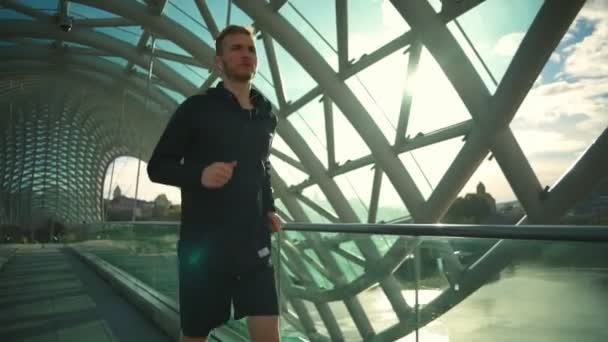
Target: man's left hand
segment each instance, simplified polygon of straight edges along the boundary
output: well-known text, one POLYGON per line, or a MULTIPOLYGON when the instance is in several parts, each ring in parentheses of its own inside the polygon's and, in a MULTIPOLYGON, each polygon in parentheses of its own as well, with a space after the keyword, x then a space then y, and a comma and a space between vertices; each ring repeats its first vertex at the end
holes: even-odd
POLYGON ((280 217, 277 213, 270 211, 272 212, 268 212, 268 217, 270 226, 269 227, 271 233, 274 233, 282 231, 282 221, 280 217))

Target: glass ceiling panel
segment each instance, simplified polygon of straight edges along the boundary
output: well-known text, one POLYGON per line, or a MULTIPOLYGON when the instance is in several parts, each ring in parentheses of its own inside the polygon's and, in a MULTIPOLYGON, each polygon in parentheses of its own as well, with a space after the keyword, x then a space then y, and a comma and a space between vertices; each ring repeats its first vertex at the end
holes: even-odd
POLYGON ((316 86, 317 84, 313 79, 293 57, 279 44, 274 44, 280 71, 285 77, 284 86, 286 101, 295 101, 316 86))
POLYGON ((294 221, 286 207, 281 199, 275 199, 275 203, 274 201, 275 206, 281 213, 281 218, 289 222, 294 221))
POLYGON ((464 142, 461 137, 458 137, 438 143, 423 147, 410 152, 401 154, 400 158, 414 179, 414 180, 426 199, 428 198, 446 172, 449 167, 463 146, 464 142))
POLYGON ((127 30, 126 28, 104 27, 97 27, 92 30, 102 33, 131 44, 131 45, 136 46, 143 32, 143 30, 139 27, 132 27, 127 30))
POLYGON ((238 25, 248 27, 248 26, 252 26, 253 22, 254 21, 237 6, 233 4, 231 8, 230 18, 230 22, 228 22, 232 25, 238 25))
POLYGON ((157 58, 165 64, 171 69, 189 81, 196 86, 200 86, 208 76, 208 72, 204 69, 181 63, 165 59, 157 58))
POLYGON ((421 57, 414 85, 411 112, 406 135, 413 137, 420 133, 426 133, 464 121, 471 119, 469 112, 438 64, 429 52, 424 47, 421 53, 421 57))
POLYGON ((409 212, 405 207, 402 201, 387 175, 385 173, 383 176, 379 199, 378 212, 376 222, 389 222, 409 217, 409 212))
POLYGON ((55 42, 56 41, 52 39, 34 38, 26 38, 27 42, 31 42, 43 44, 51 44, 55 42))
POLYGON ((58 7, 58 0, 20 0, 19 3, 20 4, 36 9, 44 9, 46 10, 51 9, 56 11, 58 7))
POLYGON ((93 19, 99 19, 118 18, 119 16, 101 9, 96 8, 74 2, 70 2, 69 11, 71 16, 75 16, 77 15, 81 17, 93 19))
POLYGON ((305 173, 285 162, 279 158, 274 156, 271 156, 270 160, 272 167, 275 170, 288 186, 295 185, 300 183, 309 178, 309 175, 305 173))
MULTIPOLYGON (((271 76, 270 68, 270 64, 268 60, 264 43, 262 39, 261 33, 258 33, 254 42, 256 48, 256 52, 258 59, 258 73, 262 72, 265 75, 270 78, 271 76)), ((278 43, 273 40, 273 46, 276 46, 278 43)), ((215 44, 211 47, 215 50, 215 44)))
POLYGON ((123 67, 126 67, 128 63, 129 62, 125 59, 120 57, 110 56, 101 56, 101 58, 102 58, 116 64, 118 64, 123 67))
POLYGON ((359 73, 347 81, 347 83, 380 127, 389 141, 394 141, 394 136, 395 128, 398 124, 405 84, 408 77, 407 72, 409 58, 409 54, 405 54, 399 50, 370 66, 359 73), (390 79, 390 84, 386 83, 390 79))
POLYGON ((208 1, 206 2, 212 15, 214 18, 217 26, 220 31, 226 26, 228 0, 215 0, 213 1, 208 1))
POLYGON ((339 164, 343 164, 349 160, 354 160, 367 155, 370 154, 370 150, 359 134, 354 128, 338 107, 334 104, 333 106, 334 132, 336 160, 339 164))
POLYGON ((29 16, 28 16, 16 11, 8 9, 1 9, 0 7, 0 19, 17 19, 33 20, 35 19, 29 16))
POLYGON ((194 0, 186 1, 182 1, 170 0, 164 10, 163 14, 172 19, 187 29, 200 39, 213 46, 213 39, 202 17, 194 0))
MULTIPOLYGON (((322 109, 316 110, 312 108, 303 108, 303 109, 289 116, 288 121, 292 124, 294 128, 301 136, 308 145, 317 158, 322 162, 325 167, 327 167, 327 155, 326 148, 324 143, 325 139, 325 131, 323 121, 319 124, 319 117, 323 118, 323 113, 322 109), (314 126, 310 126, 312 122, 314 126), (321 125, 322 129, 318 129, 321 125), (308 114, 303 114, 305 112, 308 114)), ((313 101, 305 107, 313 106, 316 101, 313 101)))
POLYGON ((169 52, 185 56, 192 57, 192 55, 176 44, 172 41, 163 39, 156 39, 155 44, 156 49, 158 49, 169 52))
POLYGON ((65 45, 69 47, 82 48, 89 48, 94 49, 90 46, 81 44, 72 42, 64 42, 65 45))
POLYGON ((289 156, 295 160, 299 161, 299 159, 297 156, 287 144, 281 137, 280 135, 276 134, 275 135, 272 142, 272 148, 277 150, 280 152, 289 156))
POLYGON ((371 166, 366 166, 336 177, 334 179, 339 186, 348 201, 353 208, 361 222, 367 222, 369 214, 369 204, 371 197, 372 188, 374 176, 374 171, 371 166))
POLYGON ((398 12, 389 1, 348 1, 348 8, 349 52, 349 59, 359 58, 364 54, 369 54, 394 39, 400 36, 410 30, 409 26, 398 12))
POLYGON ((338 70, 337 43, 336 42, 335 6, 331 6, 324 0, 300 2, 299 6, 296 7, 295 4, 292 4, 294 1, 289 2, 280 9, 279 13, 289 21, 291 25, 302 34, 324 58, 335 71, 338 70), (302 14, 307 21, 314 25, 314 29, 305 21, 300 14, 302 14), (322 39, 317 32, 315 32, 315 29, 323 35, 322 39), (324 8, 323 12, 318 10, 319 8, 324 8))
POLYGON ((173 99, 178 103, 182 103, 186 98, 185 96, 180 93, 158 85, 156 85, 159 89, 173 99))
MULTIPOLYGON (((458 18, 458 22, 469 39, 497 81, 500 82, 518 47, 543 3, 543 0, 515 1, 489 0, 482 3, 458 18), (486 24, 490 21, 491 25, 486 24)), ((471 50, 467 54, 472 61, 478 59, 471 50)), ((477 66, 479 75, 487 74, 484 70, 477 66)), ((450 29, 454 33, 458 28, 451 24, 450 29)), ((462 39, 458 42, 463 46, 467 43, 462 39)), ((493 90, 496 87, 488 87, 493 90)))
POLYGON ((337 215, 329 201, 327 199, 324 193, 323 193, 318 185, 315 185, 308 187, 301 192, 306 197, 311 200, 317 205, 321 207, 334 216, 338 216, 337 215))

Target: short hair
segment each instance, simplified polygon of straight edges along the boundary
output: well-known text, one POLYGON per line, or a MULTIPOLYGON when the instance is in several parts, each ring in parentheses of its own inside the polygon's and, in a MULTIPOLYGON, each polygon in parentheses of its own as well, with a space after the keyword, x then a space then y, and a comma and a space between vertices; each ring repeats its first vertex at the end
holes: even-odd
POLYGON ((215 41, 216 56, 222 55, 223 51, 223 42, 226 36, 236 34, 242 34, 247 35, 253 38, 254 36, 252 30, 242 26, 234 25, 229 25, 220 32, 215 41))

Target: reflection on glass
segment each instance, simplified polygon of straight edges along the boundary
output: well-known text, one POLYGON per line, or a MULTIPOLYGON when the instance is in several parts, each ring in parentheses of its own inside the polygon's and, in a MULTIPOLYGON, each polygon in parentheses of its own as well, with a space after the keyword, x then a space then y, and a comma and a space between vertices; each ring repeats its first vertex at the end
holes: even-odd
POLYGON ((603 327, 604 317, 608 312, 604 304, 608 298, 608 245, 600 243, 514 241, 489 239, 384 237, 359 234, 322 234, 322 241, 317 233, 298 233, 286 232, 281 235, 281 256, 279 266, 282 301, 286 310, 283 315, 286 325, 283 336, 306 336, 305 328, 328 337, 335 322, 345 341, 363 341, 358 328, 362 318, 367 317, 381 341, 497 341, 601 341, 608 337, 608 331, 603 327), (383 256, 372 264, 356 246, 371 237, 383 256), (303 327, 297 317, 305 312, 314 320, 314 327, 303 327), (394 310, 395 302, 405 302, 408 309, 400 313, 394 310), (331 251, 331 257, 314 257, 319 251, 319 242, 322 250, 331 251), (356 301, 363 307, 362 313, 351 310, 356 301), (397 287, 386 287, 389 281, 397 282, 397 287), (328 310, 331 314, 321 315, 319 310, 328 310))

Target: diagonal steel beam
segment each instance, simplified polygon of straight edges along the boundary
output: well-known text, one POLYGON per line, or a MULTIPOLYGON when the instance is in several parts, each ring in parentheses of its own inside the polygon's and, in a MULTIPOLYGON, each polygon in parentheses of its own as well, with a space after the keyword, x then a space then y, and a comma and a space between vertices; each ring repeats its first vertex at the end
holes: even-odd
MULTIPOLYGON (((477 128, 475 154, 470 156, 460 153, 448 171, 462 176, 473 173, 464 169, 480 164, 490 146, 512 188, 533 220, 542 221, 539 195, 541 191, 541 186, 510 130, 505 125, 511 118, 529 89, 526 85, 531 84, 548 58, 547 52, 540 52, 537 46, 548 46, 560 40, 584 2, 580 0, 569 2, 567 8, 562 8, 552 2, 545 3, 533 23, 524 40, 528 39, 532 44, 522 45, 512 63, 519 66, 519 70, 509 70, 515 75, 503 78, 501 84, 508 92, 497 93, 492 97, 463 51, 442 21, 426 1, 418 0, 403 2, 392 0, 394 6, 417 33, 436 60, 460 96, 476 123, 477 128), (466 164, 463 158, 469 159, 466 164)), ((453 199, 452 195, 460 191, 468 178, 458 178, 457 182, 440 182, 429 200, 429 217, 437 221, 445 211, 453 199)), ((455 178, 446 173, 446 177, 455 178)))
POLYGON ((349 63, 348 34, 348 7, 347 0, 336 0, 336 28, 337 32, 338 54, 339 68, 340 72, 344 71, 348 67, 349 63))
POLYGON ((194 0, 206 25, 211 34, 214 39, 219 35, 219 30, 215 20, 205 0, 194 0))
MULTIPOLYGON (((343 83, 321 55, 295 28, 282 17, 268 9, 262 0, 253 0, 249 1, 235 0, 236 4, 255 21, 264 30, 272 35, 302 66, 318 83, 324 90, 325 94, 331 97, 366 143, 394 185, 397 192, 416 220, 420 222, 426 222, 423 216, 424 199, 422 195, 402 163, 391 149, 389 143, 363 106, 350 89, 343 83)), ((358 221, 352 209, 347 215, 352 216, 351 220, 358 221)))

